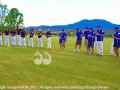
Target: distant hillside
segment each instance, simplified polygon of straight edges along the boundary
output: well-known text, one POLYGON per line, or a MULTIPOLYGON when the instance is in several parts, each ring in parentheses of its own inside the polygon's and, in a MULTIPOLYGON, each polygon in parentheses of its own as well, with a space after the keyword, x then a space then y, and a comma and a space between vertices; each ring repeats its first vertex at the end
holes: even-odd
POLYGON ((62 29, 69 30, 75 30, 77 28, 84 29, 86 27, 90 27, 96 29, 96 26, 100 25, 104 30, 114 30, 112 29, 116 26, 119 26, 120 28, 120 25, 114 24, 108 21, 101 19, 95 19, 91 20, 86 19, 82 20, 78 22, 71 24, 65 25, 61 25, 47 26, 43 26, 45 25, 34 27, 35 26, 27 27, 26 26, 25 30, 30 30, 31 28, 35 30, 41 29, 44 30, 50 29, 52 31, 57 31, 62 29))

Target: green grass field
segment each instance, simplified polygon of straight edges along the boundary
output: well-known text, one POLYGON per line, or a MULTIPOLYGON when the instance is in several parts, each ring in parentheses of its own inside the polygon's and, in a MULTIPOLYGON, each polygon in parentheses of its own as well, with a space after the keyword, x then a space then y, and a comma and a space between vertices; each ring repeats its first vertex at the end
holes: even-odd
MULTIPOLYGON (((74 49, 75 39, 74 37, 68 37, 68 40, 66 44, 66 49, 65 51, 61 51, 59 50, 58 37, 52 37, 51 42, 52 40, 52 49, 48 49, 46 48, 47 46, 45 36, 44 39, 44 48, 38 48, 37 45, 37 37, 35 37, 34 40, 35 44, 35 48, 29 47, 22 47, 14 46, 16 47, 11 46, 10 48, 5 46, 0 46, 0 90, 3 88, 5 90, 13 90, 12 86, 13 87, 18 86, 27 86, 22 88, 22 90, 28 90, 28 89, 35 90, 35 89, 40 90, 44 90, 48 89, 55 90, 69 90, 67 89, 74 90, 78 90, 82 88, 78 87, 80 88, 74 86, 90 86, 89 88, 85 88, 88 90, 92 89, 91 87, 106 86, 107 86, 109 90, 120 90, 120 64, 119 60, 114 59, 114 56, 109 56, 109 49, 112 42, 112 39, 108 38, 105 39, 104 44, 104 57, 96 56, 96 49, 94 55, 89 55, 85 53, 86 51, 84 45, 82 45, 81 52, 77 52, 73 53, 72 50, 74 49), (52 56, 52 60, 51 64, 46 66, 47 65, 42 64, 38 66, 34 64, 34 60, 39 57, 33 56, 38 49, 40 52, 44 57, 45 58, 49 58, 42 52, 46 51, 52 56), (58 88, 61 88, 59 89, 55 88, 55 86, 63 86, 58 88), (27 88, 28 85, 29 88, 27 88), (71 88, 68 87, 72 86, 71 87, 71 88)), ((28 44, 28 36, 27 38, 27 46, 28 44)), ((17 90, 21 90, 20 88, 15 89, 17 90)), ((94 88, 98 90, 100 87, 98 88, 94 88)), ((104 90, 104 88, 101 88, 101 90, 104 90)))

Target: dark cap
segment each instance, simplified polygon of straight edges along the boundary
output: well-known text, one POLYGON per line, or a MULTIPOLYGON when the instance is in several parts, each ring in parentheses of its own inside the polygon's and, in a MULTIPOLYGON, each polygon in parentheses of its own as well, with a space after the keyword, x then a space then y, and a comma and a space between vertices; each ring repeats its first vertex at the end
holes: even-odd
POLYGON ((119 27, 115 27, 114 30, 117 29, 119 29, 119 27))
POLYGON ((93 28, 89 28, 89 30, 93 30, 93 28))
POLYGON ((85 27, 85 29, 88 29, 88 27, 85 27))
POLYGON ((101 28, 101 26, 97 26, 97 28, 101 28))
POLYGON ((76 30, 80 30, 78 27, 76 30))

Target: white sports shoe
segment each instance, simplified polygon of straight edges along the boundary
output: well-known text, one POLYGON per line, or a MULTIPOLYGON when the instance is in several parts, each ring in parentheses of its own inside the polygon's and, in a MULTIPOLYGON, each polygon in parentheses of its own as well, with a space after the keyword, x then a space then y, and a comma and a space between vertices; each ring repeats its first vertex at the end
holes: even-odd
POLYGON ((109 56, 112 56, 114 54, 110 53, 109 56))
POLYGON ((77 51, 80 52, 80 49, 77 51))
POLYGON ((74 49, 73 52, 76 52, 76 49, 74 49))

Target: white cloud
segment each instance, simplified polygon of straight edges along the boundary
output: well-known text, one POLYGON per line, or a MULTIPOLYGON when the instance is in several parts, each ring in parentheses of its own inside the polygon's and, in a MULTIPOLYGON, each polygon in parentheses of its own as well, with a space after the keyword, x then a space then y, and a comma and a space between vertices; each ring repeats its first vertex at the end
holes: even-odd
POLYGON ((1 0, 1 3, 6 4, 7 4, 7 5, 9 9, 14 7, 18 7, 17 6, 16 0, 1 0))
MULTIPOLYGON (((120 0, 117 0, 113 3, 117 3, 116 5, 112 4, 106 5, 106 6, 104 5, 102 6, 100 0, 88 0, 92 2, 86 3, 87 2, 89 1, 85 0, 85 5, 79 0, 77 1, 71 0, 69 2, 67 1, 60 1, 58 2, 57 0, 53 2, 52 0, 51 1, 50 3, 50 0, 39 0, 35 2, 33 0, 31 0, 31 2, 27 4, 25 3, 29 1, 21 0, 23 1, 17 0, 2 0, 2 3, 7 4, 9 8, 15 7, 19 9, 20 12, 24 14, 24 20, 25 26, 30 26, 47 25, 63 25, 73 23, 77 21, 79 21, 83 19, 105 19, 112 22, 112 23, 119 24, 120 24, 120 11, 119 13, 120 4, 118 5, 118 1, 120 0), (109 6, 108 7, 108 8, 105 7, 109 6), (72 2, 74 1, 74 3, 72 2), (34 4, 32 3, 34 2, 34 4), (98 4, 98 8, 97 6, 98 4)), ((111 1, 110 3, 112 3, 111 1)))
POLYGON ((112 7, 108 10, 104 10, 100 12, 103 12, 104 15, 102 16, 106 17, 103 19, 106 19, 116 24, 120 24, 120 17, 119 19, 120 16, 120 12, 119 11, 120 5, 119 5, 112 7))
POLYGON ((95 3, 97 3, 99 1, 97 0, 91 0, 95 3))
POLYGON ((70 6, 68 5, 63 4, 59 3, 46 1, 47 2, 42 2, 43 4, 52 6, 57 7, 66 8, 70 8, 70 6))

